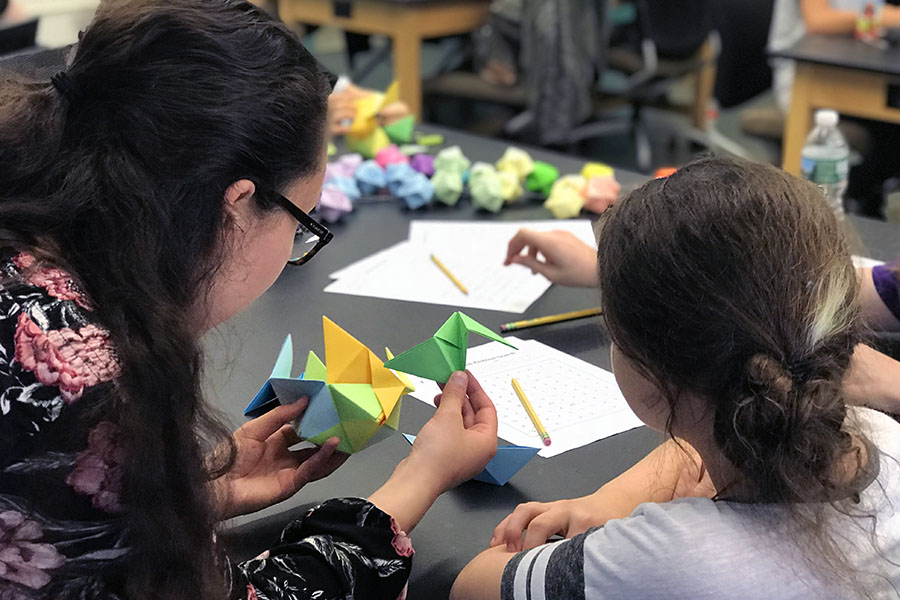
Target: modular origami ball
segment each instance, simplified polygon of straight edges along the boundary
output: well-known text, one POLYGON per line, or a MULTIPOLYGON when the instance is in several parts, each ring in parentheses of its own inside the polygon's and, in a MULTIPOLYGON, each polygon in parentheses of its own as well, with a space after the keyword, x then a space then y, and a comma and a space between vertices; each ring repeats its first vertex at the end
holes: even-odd
POLYGON ((362 194, 368 196, 377 194, 387 186, 387 178, 384 169, 372 159, 363 162, 355 171, 355 178, 358 186, 362 194))
POLYGON ((409 162, 409 157, 400 150, 394 143, 377 152, 375 160, 382 168, 386 168, 389 165, 409 162))
POLYGON ((424 175, 420 173, 414 173, 414 175, 404 181, 398 190, 396 195, 400 197, 409 209, 418 209, 428 204, 434 196, 435 192, 434 188, 430 180, 424 175))
POLYGON ((448 171, 437 171, 431 179, 433 185, 436 199, 445 205, 452 206, 456 204, 462 195, 464 188, 463 180, 460 174, 452 170, 448 171))
POLYGON ((391 194, 396 196, 401 186, 418 173, 411 167, 409 163, 397 163, 389 165, 385 170, 388 189, 391 194))
POLYGON ((452 146, 442 150, 436 155, 434 163, 435 171, 449 171, 457 173, 461 176, 469 167, 471 162, 462 152, 460 146, 452 146))

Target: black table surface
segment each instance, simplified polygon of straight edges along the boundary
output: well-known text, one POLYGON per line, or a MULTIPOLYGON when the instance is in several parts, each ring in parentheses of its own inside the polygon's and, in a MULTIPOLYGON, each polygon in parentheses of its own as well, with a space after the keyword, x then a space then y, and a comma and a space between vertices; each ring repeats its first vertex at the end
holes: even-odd
MULTIPOLYGON (((235 425, 242 422, 242 410, 268 376, 285 334, 294 334, 295 374, 300 372, 308 349, 324 357, 321 318, 324 313, 379 354, 386 344, 397 352, 426 338, 453 312, 453 307, 323 293, 329 273, 406 238, 411 219, 467 219, 522 220, 551 218, 538 202, 509 207, 497 216, 475 212, 464 199, 462 206, 410 212, 391 202, 362 206, 343 223, 334 227, 336 239, 307 266, 287 269, 271 289, 248 310, 207 336, 209 395, 214 405, 235 425)), ((471 481, 441 496, 413 533, 416 552, 409 596, 416 599, 426 593, 445 598, 456 574, 476 554, 486 547, 495 525, 519 503, 531 500, 548 501, 588 494, 632 465, 661 441, 660 434, 642 427, 551 458, 536 457, 504 487, 471 481)), ((247 558, 275 542, 279 530, 305 507, 335 496, 367 496, 385 481, 397 463, 408 454, 409 446, 398 434, 354 455, 331 477, 311 484, 285 502, 234 522, 234 528, 224 536, 236 558, 247 558)), ((583 320, 520 331, 519 338, 535 339, 609 370, 608 339, 598 320, 583 320)), ((465 312, 494 330, 503 322, 596 306, 596 291, 553 286, 522 315, 466 308, 465 312)), ((887 224, 863 219, 848 219, 871 248, 862 252, 878 258, 890 258, 900 253, 900 230, 887 224)), ((429 126, 445 135, 447 144, 460 144, 471 159, 494 161, 503 153, 506 143, 429 126)), ((415 433, 435 410, 414 398, 405 399, 401 415, 401 432, 415 433)), ((563 173, 580 171, 582 159, 529 148, 534 157, 556 164, 563 173)), ((643 181, 645 176, 620 171, 616 174, 626 191, 643 181)))
POLYGON ((808 34, 788 49, 771 52, 771 56, 791 59, 799 61, 861 70, 900 76, 900 48, 894 46, 883 49, 847 36, 808 34))

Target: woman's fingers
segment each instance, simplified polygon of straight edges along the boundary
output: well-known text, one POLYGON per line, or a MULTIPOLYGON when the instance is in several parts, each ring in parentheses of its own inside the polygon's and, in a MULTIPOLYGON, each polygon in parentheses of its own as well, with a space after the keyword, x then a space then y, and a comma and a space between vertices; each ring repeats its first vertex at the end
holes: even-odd
POLYGON ((272 410, 258 417, 247 422, 238 429, 235 435, 259 441, 264 441, 277 432, 284 425, 300 417, 308 405, 308 400, 305 396, 296 402, 279 406, 272 410))

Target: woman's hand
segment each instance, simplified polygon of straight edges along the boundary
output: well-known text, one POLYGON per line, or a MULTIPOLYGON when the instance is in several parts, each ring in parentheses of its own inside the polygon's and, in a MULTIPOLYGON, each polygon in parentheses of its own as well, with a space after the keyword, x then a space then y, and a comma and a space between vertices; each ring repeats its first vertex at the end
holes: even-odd
POLYGON ((562 231, 538 232, 527 229, 520 229, 518 233, 510 240, 505 265, 520 264, 530 268, 533 273, 540 273, 552 282, 564 285, 578 287, 593 287, 598 284, 597 261, 596 250, 579 239, 570 232, 562 231))
POLYGON ((220 519, 225 519, 259 510, 289 498, 308 483, 326 477, 346 461, 349 455, 335 451, 340 441, 337 437, 330 438, 319 448, 308 448, 293 451, 289 449, 301 441, 290 423, 301 416, 309 402, 304 398, 295 403, 281 406, 257 418, 247 422, 234 433, 234 440, 237 450, 234 464, 227 473, 212 482, 219 507, 220 519))
POLYGON ((480 472, 497 451, 497 415, 494 406, 475 378, 464 372, 455 372, 449 379, 441 395, 437 412, 421 429, 407 458, 400 463, 388 481, 368 499, 396 520, 405 532, 411 531, 441 493, 469 479, 480 472))
POLYGON ((329 116, 328 116, 330 128, 333 135, 339 135, 347 133, 356 117, 357 111, 357 101, 373 92, 351 84, 341 91, 332 93, 329 97, 329 116))
POLYGON ((496 527, 489 547, 504 546, 508 552, 518 552, 536 547, 545 543, 551 537, 557 534, 569 538, 584 532, 592 527, 604 525, 612 516, 604 514, 602 499, 598 498, 598 493, 579 498, 562 500, 547 503, 531 502, 521 504, 496 527))

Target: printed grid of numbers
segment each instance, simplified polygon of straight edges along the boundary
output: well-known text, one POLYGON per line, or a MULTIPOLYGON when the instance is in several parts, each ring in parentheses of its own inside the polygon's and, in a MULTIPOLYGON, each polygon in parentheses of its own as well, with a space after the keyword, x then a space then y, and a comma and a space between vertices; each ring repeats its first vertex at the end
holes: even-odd
POLYGON ((614 382, 594 377, 559 360, 551 359, 536 369, 519 368, 502 371, 492 372, 489 381, 484 382, 486 392, 493 400, 497 408, 499 421, 527 434, 534 434, 535 428, 511 386, 511 377, 517 379, 546 429, 552 435, 571 426, 598 418, 621 409, 614 400, 620 397, 620 393, 614 382), (553 373, 554 377, 547 377, 547 373, 553 373))

